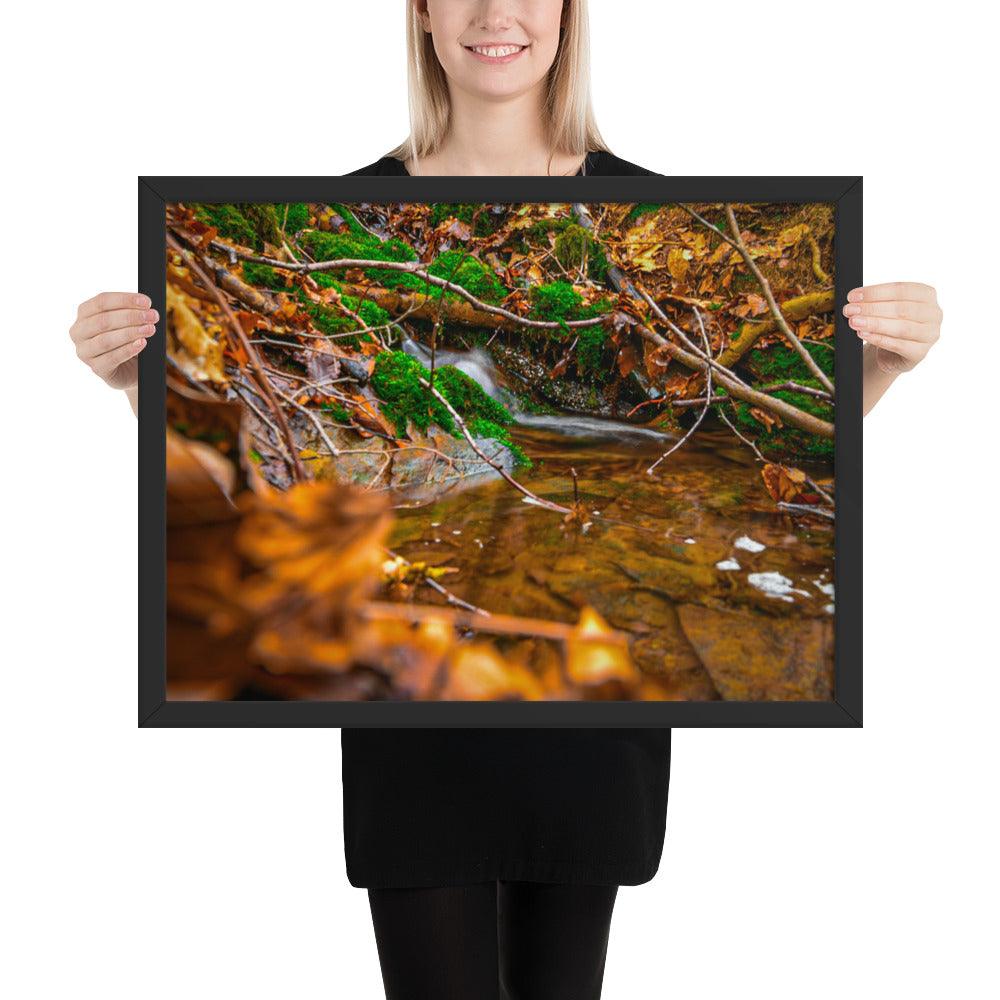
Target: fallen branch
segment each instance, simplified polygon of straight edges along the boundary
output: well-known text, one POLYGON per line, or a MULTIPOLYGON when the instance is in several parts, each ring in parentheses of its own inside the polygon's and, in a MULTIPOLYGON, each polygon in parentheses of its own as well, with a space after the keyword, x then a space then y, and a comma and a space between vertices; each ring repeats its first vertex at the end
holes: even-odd
MULTIPOLYGON (((833 424, 803 411, 784 401, 757 390, 753 389, 721 372, 716 366, 717 382, 733 396, 746 402, 754 404, 778 414, 782 419, 806 432, 831 439, 835 436, 833 424)), ((639 329, 640 336, 656 346, 661 347, 675 359, 690 369, 705 372, 711 367, 709 363, 669 341, 644 322, 639 329)))
POLYGON ((455 293, 472 305, 477 311, 503 317, 521 326, 544 329, 562 329, 564 325, 570 327, 585 327, 599 325, 607 321, 608 315, 599 315, 585 319, 557 321, 539 320, 521 316, 502 307, 483 302, 462 286, 429 273, 426 263, 420 261, 400 262, 350 258, 297 264, 243 252, 213 240, 211 246, 221 252, 231 253, 239 259, 295 272, 309 274, 330 270, 352 268, 371 268, 412 274, 435 286, 455 293))
MULTIPOLYGON (((737 335, 730 338, 730 343, 718 358, 721 364, 732 366, 744 357, 761 337, 779 328, 773 317, 758 323, 743 323, 737 335)), ((818 292, 813 292, 787 300, 781 304, 781 311, 788 320, 799 322, 809 316, 829 312, 834 309, 834 293, 832 289, 818 292)))
POLYGON ((829 392, 834 396, 834 388, 833 384, 802 344, 790 327, 775 299, 769 283, 752 257, 744 241, 731 205, 726 202, 725 211, 732 237, 720 231, 687 205, 681 204, 682 209, 690 214, 715 233, 721 236, 737 250, 748 268, 757 280, 763 292, 775 323, 812 373, 829 392))

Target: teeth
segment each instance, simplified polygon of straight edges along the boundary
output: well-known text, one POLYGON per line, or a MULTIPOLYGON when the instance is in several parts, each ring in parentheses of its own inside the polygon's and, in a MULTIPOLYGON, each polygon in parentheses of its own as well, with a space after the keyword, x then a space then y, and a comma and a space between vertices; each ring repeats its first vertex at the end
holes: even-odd
POLYGON ((489 48, 477 47, 472 47, 475 52, 486 55, 490 57, 502 57, 520 51, 523 46, 505 46, 503 47, 493 47, 489 48))

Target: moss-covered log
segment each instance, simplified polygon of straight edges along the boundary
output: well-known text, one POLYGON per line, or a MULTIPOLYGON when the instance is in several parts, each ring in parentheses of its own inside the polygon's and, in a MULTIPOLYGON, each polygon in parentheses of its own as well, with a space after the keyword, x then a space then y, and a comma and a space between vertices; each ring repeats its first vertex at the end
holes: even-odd
MULTIPOLYGON (((776 319, 770 318, 758 323, 744 323, 738 332, 731 337, 730 343, 717 360, 722 365, 730 368, 750 350, 761 336, 773 332, 777 329, 776 319)), ((817 292, 813 292, 787 300, 781 304, 781 311, 787 320, 798 322, 810 316, 832 311, 834 307, 834 291, 829 289, 817 292)))

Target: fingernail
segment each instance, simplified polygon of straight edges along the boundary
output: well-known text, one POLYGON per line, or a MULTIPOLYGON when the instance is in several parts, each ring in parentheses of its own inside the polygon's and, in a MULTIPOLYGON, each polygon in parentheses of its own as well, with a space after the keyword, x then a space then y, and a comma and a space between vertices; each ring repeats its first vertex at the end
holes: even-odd
POLYGON ((155 310, 149 310, 146 317, 149 321, 154 323, 158 320, 159 316, 158 312, 155 310))
POLYGON ((145 339, 140 338, 134 342, 137 347, 141 350, 145 346, 146 342, 145 339))
POLYGON ((850 325, 855 329, 867 329, 868 325, 868 322, 866 318, 862 316, 853 316, 849 321, 850 325))
POLYGON ((863 288, 857 288, 850 290, 847 297, 849 302, 859 302, 863 300, 863 288))
POLYGON ((863 340, 867 342, 868 336, 867 334, 861 332, 857 332, 858 337, 863 340))
POLYGON ((843 314, 848 317, 858 315, 861 311, 861 305, 849 304, 843 307, 843 314))
POLYGON ((151 304, 151 299, 147 295, 141 294, 137 296, 135 301, 138 308, 145 309, 149 308, 151 304))
POLYGON ((142 327, 142 332, 144 336, 152 336, 155 332, 155 325, 151 324, 142 327))

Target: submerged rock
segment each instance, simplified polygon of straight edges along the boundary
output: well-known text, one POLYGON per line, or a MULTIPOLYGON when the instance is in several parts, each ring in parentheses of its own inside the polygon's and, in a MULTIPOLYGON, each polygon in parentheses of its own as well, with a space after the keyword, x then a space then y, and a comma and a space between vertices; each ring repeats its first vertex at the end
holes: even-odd
POLYGON ((833 623, 829 619, 766 617, 755 611, 721 610, 686 603, 677 607, 680 625, 723 699, 741 701, 832 700, 834 692, 834 670, 833 623))

